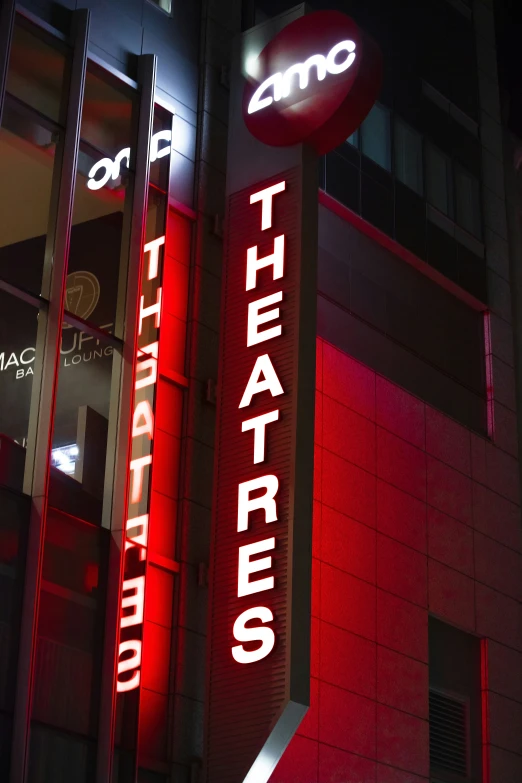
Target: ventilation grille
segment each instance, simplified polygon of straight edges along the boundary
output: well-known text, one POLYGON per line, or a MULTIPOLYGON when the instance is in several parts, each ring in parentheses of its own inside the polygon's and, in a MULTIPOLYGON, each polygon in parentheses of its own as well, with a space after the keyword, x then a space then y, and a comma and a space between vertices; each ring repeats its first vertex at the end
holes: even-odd
POLYGON ((430 764, 432 771, 444 772, 466 778, 468 774, 468 712, 466 703, 436 691, 430 690, 429 697, 429 729, 430 751, 430 764))

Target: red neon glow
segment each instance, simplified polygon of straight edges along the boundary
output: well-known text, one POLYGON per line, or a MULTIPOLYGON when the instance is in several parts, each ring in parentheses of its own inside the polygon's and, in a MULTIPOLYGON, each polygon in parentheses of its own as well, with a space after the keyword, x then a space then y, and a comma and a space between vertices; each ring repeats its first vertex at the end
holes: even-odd
MULTIPOLYGON (((135 383, 135 396, 132 426, 133 455, 129 464, 130 478, 129 517, 126 522, 125 551, 125 571, 139 567, 131 558, 133 552, 138 551, 138 563, 144 560, 146 566, 149 531, 149 513, 150 509, 149 482, 145 480, 145 469, 152 471, 152 446, 154 438, 154 416, 153 407, 158 376, 158 340, 150 342, 151 318, 155 332, 160 328, 162 288, 158 287, 156 293, 156 301, 145 305, 146 295, 150 296, 150 287, 148 283, 159 276, 159 252, 165 241, 165 235, 146 244, 144 248, 144 265, 146 272, 140 299, 139 320, 139 336, 146 332, 147 344, 138 348, 135 383), (140 513, 133 517, 133 507, 139 504, 140 513), (143 502, 147 512, 143 514, 143 502)), ((120 629, 136 628, 134 638, 120 640, 118 655, 117 676, 117 692, 127 692, 139 687, 141 680, 142 643, 141 639, 144 620, 144 610, 146 577, 144 573, 124 578, 122 588, 120 629), (131 676, 122 680, 121 675, 130 672, 131 676), (124 655, 130 652, 130 657, 124 655)))

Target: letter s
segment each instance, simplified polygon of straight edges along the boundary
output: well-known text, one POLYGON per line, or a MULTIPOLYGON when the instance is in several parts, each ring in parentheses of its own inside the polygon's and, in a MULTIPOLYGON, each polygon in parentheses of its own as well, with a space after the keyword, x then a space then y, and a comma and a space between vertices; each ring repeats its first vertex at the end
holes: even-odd
POLYGON ((117 692, 126 692, 134 689, 138 687, 140 682, 141 651, 141 640, 122 641, 119 646, 117 672, 117 692), (129 672, 134 670, 134 673, 130 679, 122 681, 119 679, 119 675, 125 672, 129 672), (127 652, 132 652, 131 656, 122 660, 120 659, 122 654, 127 652))
POLYGON ((245 664, 258 661, 269 655, 273 648, 275 643, 275 634, 271 628, 258 626, 247 628, 245 624, 251 620, 256 619, 263 623, 267 623, 273 621, 273 615, 270 609, 266 607, 255 607, 243 612, 236 620, 233 627, 233 634, 235 639, 240 642, 246 642, 261 641, 261 646, 252 651, 246 651, 242 644, 232 648, 232 654, 234 659, 239 663, 245 664))

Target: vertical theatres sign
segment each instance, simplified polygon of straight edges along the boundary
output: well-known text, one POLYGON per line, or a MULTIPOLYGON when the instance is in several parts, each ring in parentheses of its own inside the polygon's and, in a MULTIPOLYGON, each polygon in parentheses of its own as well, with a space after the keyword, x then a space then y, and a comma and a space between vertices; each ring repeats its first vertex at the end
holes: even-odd
MULTIPOLYGON (((212 627, 212 658, 210 678, 210 706, 215 708, 208 747, 211 781, 265 781, 306 710, 309 684, 310 548, 313 463, 313 421, 315 334, 315 270, 311 263, 302 275, 302 172, 295 168, 234 194, 229 201, 224 310, 220 413, 213 562, 212 627), (301 328, 303 316, 313 328, 301 328), (299 380, 308 380, 300 392, 299 380)), ((317 242, 312 225, 310 241, 317 242)))
POLYGON ((352 20, 337 12, 304 13, 303 6, 241 35, 232 79, 227 174, 227 222, 224 263, 219 400, 212 552, 205 752, 205 783, 266 783, 309 706, 312 495, 313 489, 313 433, 315 378, 318 157, 344 141, 358 127, 373 104, 380 86, 381 62, 376 46, 352 20))

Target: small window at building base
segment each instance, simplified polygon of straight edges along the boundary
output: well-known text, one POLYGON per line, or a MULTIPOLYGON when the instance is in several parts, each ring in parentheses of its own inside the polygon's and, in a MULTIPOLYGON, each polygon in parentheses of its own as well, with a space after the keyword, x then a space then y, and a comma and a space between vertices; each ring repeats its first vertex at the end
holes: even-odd
POLYGON ((172 6, 172 0, 151 0, 149 1, 164 11, 169 14, 171 14, 172 6))

